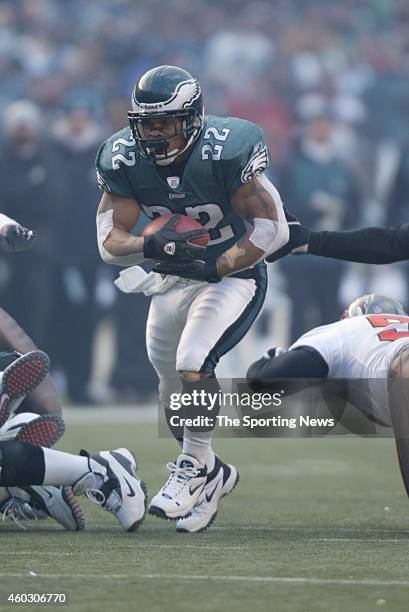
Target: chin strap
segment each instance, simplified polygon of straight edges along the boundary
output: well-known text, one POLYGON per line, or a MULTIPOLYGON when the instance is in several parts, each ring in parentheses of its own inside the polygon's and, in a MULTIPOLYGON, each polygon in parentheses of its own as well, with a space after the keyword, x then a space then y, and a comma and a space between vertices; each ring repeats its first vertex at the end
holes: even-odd
POLYGON ((173 163, 176 158, 187 150, 199 135, 201 127, 197 126, 194 130, 182 149, 175 149, 167 154, 166 153, 166 157, 161 158, 160 156, 156 156, 152 152, 152 157, 155 163, 161 166, 165 166, 173 163))

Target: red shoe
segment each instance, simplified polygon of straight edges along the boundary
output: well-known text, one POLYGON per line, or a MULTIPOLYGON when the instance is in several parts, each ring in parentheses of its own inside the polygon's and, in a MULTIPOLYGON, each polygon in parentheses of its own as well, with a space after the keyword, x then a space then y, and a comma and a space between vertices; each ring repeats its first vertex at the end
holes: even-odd
POLYGON ((0 431, 0 441, 6 441, 13 440, 49 448, 51 447, 61 438, 65 431, 65 425, 62 416, 56 413, 41 415, 33 413, 20 413, 7 421, 0 431))

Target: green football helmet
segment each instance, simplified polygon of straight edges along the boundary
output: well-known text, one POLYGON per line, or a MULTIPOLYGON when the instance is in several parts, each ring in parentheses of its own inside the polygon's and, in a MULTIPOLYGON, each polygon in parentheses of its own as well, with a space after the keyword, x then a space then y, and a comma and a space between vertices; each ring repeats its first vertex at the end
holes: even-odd
POLYGON ((405 309, 399 301, 393 298, 377 294, 368 294, 363 296, 362 296, 353 301, 343 313, 341 319, 357 316, 360 316, 372 314, 395 314, 401 316, 407 316, 405 309))
POLYGON ((132 133, 139 146, 142 155, 151 159, 159 165, 168 165, 191 146, 198 137, 203 126, 204 110, 200 84, 190 73, 180 68, 166 65, 154 68, 145 73, 137 82, 132 93, 132 110, 128 112, 128 116, 132 133), (174 132, 170 137, 147 138, 144 131, 144 121, 151 120, 155 118, 161 119, 165 118, 173 122, 174 132), (169 151, 169 143, 171 139, 181 135, 185 138, 185 143, 183 147, 174 149, 169 151), (181 119, 182 127, 176 125, 176 118, 181 119))

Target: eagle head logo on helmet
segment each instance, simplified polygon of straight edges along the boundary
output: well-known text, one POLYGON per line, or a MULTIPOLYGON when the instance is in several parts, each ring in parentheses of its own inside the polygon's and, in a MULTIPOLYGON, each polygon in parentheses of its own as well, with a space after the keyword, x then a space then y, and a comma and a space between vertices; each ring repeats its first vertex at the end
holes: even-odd
POLYGON ((193 144, 202 130, 204 117, 204 110, 200 84, 190 73, 180 68, 172 66, 159 66, 148 71, 137 81, 132 94, 132 109, 127 113, 133 135, 143 156, 147 157, 159 165, 167 165, 173 162, 193 144), (154 120, 166 122, 170 133, 155 135, 149 134, 149 127, 154 120))

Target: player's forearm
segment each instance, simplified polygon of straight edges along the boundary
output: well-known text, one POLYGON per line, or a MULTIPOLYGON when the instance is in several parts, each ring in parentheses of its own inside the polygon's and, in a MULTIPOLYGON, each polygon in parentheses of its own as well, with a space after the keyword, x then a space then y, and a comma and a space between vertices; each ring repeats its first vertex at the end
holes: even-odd
POLYGON ((140 236, 135 236, 127 232, 114 227, 106 241, 105 239, 104 245, 111 255, 118 257, 119 256, 124 256, 136 254, 143 254, 144 238, 140 236))
POLYGON ((244 219, 253 224, 253 229, 246 234, 232 247, 217 260, 217 271, 221 277, 228 275, 240 270, 250 267, 268 255, 277 251, 289 241, 289 229, 280 195, 274 186, 265 175, 261 174, 239 188, 232 198, 232 205, 235 211, 244 219))
POLYGON ((250 242, 251 231, 241 239, 217 259, 216 264, 217 271, 220 277, 227 276, 235 272, 252 266, 265 256, 265 252, 250 242))
POLYGON ((274 252, 282 247, 288 240, 289 234, 287 222, 282 223, 268 219, 254 219, 255 225, 254 229, 245 234, 237 243, 219 257, 216 263, 218 274, 222 277, 252 266, 261 260, 269 254, 274 252))
POLYGON ((143 252, 144 237, 134 236, 129 233, 113 227, 108 237, 100 246, 100 253, 103 260, 107 263, 115 265, 126 266, 136 265, 145 259, 143 252))
POLYGON ((385 264, 409 259, 409 224, 404 224, 394 228, 369 227, 356 230, 341 232, 330 231, 312 232, 308 244, 308 253, 315 255, 362 263, 377 264, 385 264))

